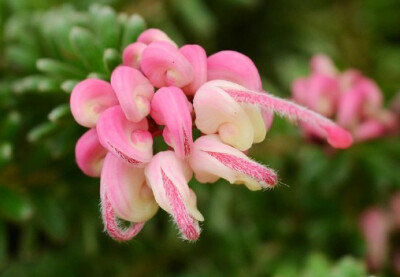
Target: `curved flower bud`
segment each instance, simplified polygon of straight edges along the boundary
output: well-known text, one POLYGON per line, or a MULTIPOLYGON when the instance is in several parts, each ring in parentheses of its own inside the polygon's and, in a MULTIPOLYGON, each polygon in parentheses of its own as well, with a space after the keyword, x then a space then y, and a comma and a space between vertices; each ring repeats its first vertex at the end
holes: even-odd
POLYGON ((323 54, 317 54, 312 57, 310 64, 311 70, 313 73, 322 74, 334 77, 338 74, 338 72, 336 68, 331 59, 327 56, 323 54))
POLYGON ((342 126, 349 129, 353 129, 359 122, 361 118, 362 114, 363 98, 363 93, 359 88, 355 87, 343 93, 342 94, 339 100, 337 115, 337 122, 342 126))
POLYGON ((133 68, 125 66, 118 66, 113 72, 111 76, 111 84, 117 96, 122 109, 124 112, 127 119, 134 122, 138 122, 146 117, 150 112, 150 103, 154 93, 154 88, 148 80, 141 72, 133 68))
POLYGON ((132 222, 145 222, 154 216, 158 209, 158 205, 155 201, 152 191, 147 185, 145 180, 144 169, 142 168, 136 168, 126 164, 112 154, 112 153, 108 153, 104 161, 104 165, 101 175, 101 195, 103 200, 106 193, 109 201, 117 217, 132 222))
POLYGON ((377 84, 373 81, 367 78, 363 78, 357 83, 358 88, 362 91, 364 99, 363 109, 363 113, 366 115, 374 115, 381 110, 381 109, 383 102, 383 98, 382 93, 377 84))
POLYGON ((100 114, 106 109, 119 103, 112 88, 108 82, 98 79, 91 78, 82 81, 75 86, 71 94, 70 102, 71 112, 77 123, 85 127, 91 128, 96 126, 100 114))
POLYGON ((219 139, 217 135, 207 135, 197 139, 194 144, 194 149, 189 161, 191 167, 195 173, 195 177, 198 181, 203 183, 208 182, 215 182, 218 178, 222 178, 228 181, 232 184, 244 184, 249 190, 259 190, 263 188, 271 188, 275 186, 277 182, 277 176, 274 170, 259 164, 251 160, 250 158, 240 151, 232 147, 225 144, 219 139))
POLYGON ((386 258, 388 249, 388 238, 389 224, 388 219, 385 212, 378 208, 370 208, 369 210, 365 211, 361 217, 361 223, 360 221, 361 229, 362 233, 366 241, 367 246, 367 250, 368 262, 370 266, 373 270, 377 270, 383 267, 386 258))
POLYGON ((146 76, 154 86, 160 88, 160 87, 169 86, 183 87, 191 83, 194 77, 193 68, 187 59, 173 46, 169 43, 161 41, 151 43, 143 52, 141 63, 141 69, 146 76))
POLYGON ((353 134, 355 141, 360 142, 369 140, 380 137, 386 133, 386 126, 377 120, 375 119, 370 119, 356 126, 353 130, 353 134))
POLYGON ((77 142, 75 149, 75 154, 77 163, 82 172, 91 177, 99 177, 102 169, 104 158, 107 154, 107 150, 100 144, 97 133, 96 128, 89 130, 82 135, 77 142))
POLYGON ((127 120, 120 106, 114 106, 103 112, 97 125, 97 131, 100 142, 105 148, 126 163, 138 167, 142 167, 152 159, 152 144, 153 142, 151 133, 147 131, 148 127, 147 118, 137 123, 132 122, 127 120))
POLYGON ((130 44, 124 49, 122 58, 123 60, 123 65, 132 67, 136 69, 140 69, 140 67, 141 57, 144 50, 147 46, 146 44, 139 42, 135 42, 131 44, 130 44))
POLYGON ((308 92, 306 95, 306 102, 305 106, 316 112, 328 117, 333 116, 336 110, 337 106, 338 100, 340 96, 339 86, 337 80, 329 76, 320 74, 313 74, 308 81, 308 92))
POLYGON ((220 84, 219 86, 230 96, 239 103, 243 103, 256 105, 264 109, 277 112, 280 115, 287 118, 292 121, 297 121, 306 124, 310 128, 314 129, 317 134, 324 135, 330 145, 336 148, 347 148, 352 144, 353 140, 351 134, 347 131, 340 127, 330 120, 316 113, 294 103, 290 101, 278 98, 270 94, 250 91, 243 87, 239 89, 236 84, 227 85, 220 84))
POLYGON ((151 44, 152 42, 159 41, 163 41, 168 42, 172 45, 176 47, 177 47, 176 43, 168 37, 168 35, 164 32, 158 29, 154 28, 150 28, 141 33, 138 38, 137 41, 143 43, 147 45, 151 44))
POLYGON ((121 224, 118 219, 117 219, 112 206, 108 199, 107 194, 105 194, 101 201, 101 206, 102 218, 104 225, 105 229, 108 233, 114 240, 121 241, 126 241, 131 239, 135 237, 142 229, 144 225, 144 222, 136 223, 132 223, 130 227, 125 228, 121 226, 121 224))
POLYGON ((184 92, 188 95, 194 95, 199 87, 204 84, 207 80, 207 58, 205 50, 201 46, 197 45, 186 45, 181 47, 179 51, 189 62, 192 66, 194 74, 194 78, 189 84, 182 88, 184 92))
POLYGON ((291 91, 292 91, 294 101, 299 104, 306 106, 307 106, 308 83, 308 79, 304 78, 296 78, 292 83, 291 91))
POLYGON ((345 71, 339 76, 339 82, 341 91, 345 91, 350 89, 354 87, 357 82, 364 78, 364 77, 360 71, 354 69, 350 69, 345 71))
MULTIPOLYGON (((238 84, 251 90, 262 91, 262 82, 258 71, 252 60, 248 57, 239 52, 233 51, 222 51, 210 56, 207 61, 208 80, 224 80, 238 84)), ((263 110, 256 106, 243 105, 243 107, 252 122, 254 126, 254 141, 255 143, 263 141, 266 135, 268 129, 269 129, 273 119, 273 113, 269 111, 263 110)))
POLYGON ((195 123, 198 129, 205 134, 211 134, 218 133, 222 141, 242 151, 249 149, 253 143, 254 139, 254 127, 248 116, 239 104, 233 99, 221 88, 215 84, 233 84, 225 81, 210 81, 201 86, 195 95, 193 102, 193 106, 195 110, 196 118, 195 123))
POLYGON ((151 106, 151 115, 157 124, 166 126, 163 131, 163 136, 166 143, 174 149, 177 156, 182 159, 186 157, 190 156, 193 143, 192 134, 191 104, 190 103, 181 89, 174 87, 164 87, 157 91, 153 98, 151 106))
POLYGON ((224 80, 236 83, 247 88, 251 90, 262 91, 262 86, 261 79, 258 71, 252 60, 246 56, 238 52, 234 51, 227 50, 218 52, 210 56, 207 61, 207 80, 224 80))
POLYGON ((200 228, 198 222, 204 220, 203 216, 198 210, 196 206, 196 197, 193 191, 189 188, 188 183, 192 175, 192 173, 188 165, 177 157, 172 151, 160 152, 154 156, 150 164, 146 167, 145 172, 147 182, 152 189, 156 200, 160 207, 170 214, 171 214, 184 239, 191 240, 197 240, 200 234, 200 228))

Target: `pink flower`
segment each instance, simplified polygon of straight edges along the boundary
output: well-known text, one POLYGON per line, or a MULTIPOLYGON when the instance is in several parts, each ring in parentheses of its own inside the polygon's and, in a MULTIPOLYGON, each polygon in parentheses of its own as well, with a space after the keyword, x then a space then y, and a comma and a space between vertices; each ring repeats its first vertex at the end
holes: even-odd
POLYGON ((400 249, 394 247, 396 246, 390 244, 390 238, 391 236, 400 232, 400 192, 398 192, 391 198, 389 207, 373 207, 369 208, 362 213, 360 220, 360 228, 366 244, 366 256, 368 265, 372 271, 377 271, 381 270, 390 263, 396 272, 400 275, 400 266, 399 259, 400 249))
POLYGON ((305 122, 326 137, 331 146, 342 148, 350 146, 352 139, 349 133, 322 116, 286 100, 280 99, 263 91, 258 70, 249 58, 235 51, 223 51, 208 57, 203 48, 197 45, 186 45, 178 49, 175 43, 161 30, 149 29, 140 35, 137 42, 128 45, 123 54, 123 65, 116 68, 111 75, 111 85, 104 81, 93 79, 84 80, 76 86, 71 97, 71 109, 77 122, 91 129, 77 142, 76 153, 78 165, 86 175, 94 177, 101 176, 100 193, 104 226, 111 237, 119 241, 129 240, 138 234, 146 222, 156 215, 158 207, 170 214, 184 239, 193 241, 198 239, 201 231, 199 223, 205 219, 198 210, 196 195, 188 184, 193 175, 201 183, 212 183, 221 177, 233 184, 243 184, 250 190, 271 189, 279 182, 275 171, 254 161, 242 152, 251 148, 252 144, 263 141, 271 125, 274 111, 292 121, 305 122), (172 149, 153 154, 153 138, 161 134, 166 144, 172 149), (193 142, 193 128, 199 129, 203 135, 193 142), (126 228, 121 227, 120 218, 132 223, 126 228))
MULTIPOLYGON (((355 141, 359 142, 380 137, 392 132, 397 129, 398 123, 395 114, 383 108, 383 100, 382 93, 375 82, 363 76, 361 72, 353 69, 347 70, 342 73, 338 72, 331 60, 326 55, 315 55, 310 61, 311 73, 308 78, 299 78, 294 81, 292 85, 293 100, 333 120, 352 133, 355 141)), ((313 130, 307 123, 302 125, 303 130, 309 135, 314 136, 321 137, 321 133, 317 130, 313 130)))

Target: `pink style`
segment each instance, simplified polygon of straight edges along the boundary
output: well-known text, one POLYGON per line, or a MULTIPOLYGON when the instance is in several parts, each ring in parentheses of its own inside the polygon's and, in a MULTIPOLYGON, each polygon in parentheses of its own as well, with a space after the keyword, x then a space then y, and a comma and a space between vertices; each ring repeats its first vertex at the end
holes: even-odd
POLYGON ((250 159, 244 152, 250 149, 253 144, 263 141, 271 125, 274 112, 293 121, 307 124, 324 136, 333 147, 346 148, 352 144, 352 138, 349 132, 317 113, 263 91, 258 70, 249 58, 235 51, 221 51, 209 57, 200 45, 186 45, 180 48, 162 31, 150 28, 141 34, 137 41, 126 47, 123 53, 123 64, 113 71, 109 83, 98 79, 87 79, 80 82, 74 89, 71 96, 71 111, 78 124, 91 129, 80 138, 76 146, 76 158, 79 168, 90 177, 100 177, 100 192, 102 217, 106 231, 114 240, 123 241, 131 239, 138 234, 146 222, 154 216, 160 208, 170 214, 184 240, 195 241, 200 237, 200 223, 204 218, 197 207, 196 195, 188 185, 193 176, 199 183, 212 183, 221 178, 232 184, 242 184, 252 191, 273 188, 279 180, 275 171, 250 159), (170 150, 153 153, 153 139, 161 134, 170 150), (202 135, 193 140, 193 128, 198 128, 202 135), (125 229, 120 223, 121 219, 132 223, 125 229))
MULTIPOLYGON (((340 73, 329 58, 324 55, 315 55, 310 61, 311 75, 307 78, 299 78, 294 81, 292 85, 292 89, 293 99, 298 103, 331 119, 342 127, 351 132, 356 142, 360 142, 377 138, 388 134, 394 131, 398 128, 398 122, 394 113, 383 108, 383 98, 382 93, 374 81, 362 75, 362 73, 354 69, 350 69, 340 73)), ((301 125, 307 135, 314 137, 324 137, 324 134, 315 129, 307 123, 301 125)))

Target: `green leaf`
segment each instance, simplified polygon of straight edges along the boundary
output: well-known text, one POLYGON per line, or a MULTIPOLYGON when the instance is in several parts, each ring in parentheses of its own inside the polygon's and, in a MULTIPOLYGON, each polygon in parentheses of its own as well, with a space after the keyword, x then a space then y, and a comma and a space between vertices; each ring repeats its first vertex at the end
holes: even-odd
POLYGON ((46 58, 44 59, 39 59, 36 64, 39 71, 46 73, 51 76, 57 77, 68 78, 82 78, 85 76, 85 72, 75 67, 53 59, 46 58))
POLYGON ((22 120, 20 113, 17 111, 10 111, 3 119, 1 123, 0 134, 1 139, 6 140, 12 140, 16 139, 16 137, 21 126, 22 120))
POLYGON ((32 216, 33 210, 28 200, 21 194, 17 191, 7 187, 0 186, 0 214, 5 217, 12 220, 17 221, 22 221, 26 220, 32 216))
POLYGON ((70 118, 71 118, 71 114, 70 107, 69 103, 65 103, 54 108, 48 115, 48 119, 53 122, 60 122, 65 121, 70 118))
POLYGON ((108 7, 102 7, 97 5, 93 5, 90 9, 91 16, 93 24, 97 37, 99 37, 100 43, 103 48, 115 48, 118 46, 121 29, 117 20, 117 14, 112 8, 108 7))
POLYGON ((100 72, 105 72, 105 70, 102 59, 103 53, 99 46, 96 42, 96 38, 91 32, 84 28, 80 27, 74 27, 70 33, 70 40, 73 47, 76 55, 80 58, 83 63, 88 69, 100 72))
POLYGON ((32 143, 37 142, 44 139, 53 134, 56 132, 58 127, 59 127, 56 123, 52 122, 46 122, 37 126, 30 130, 27 136, 28 141, 32 143))
POLYGON ((58 200, 49 193, 36 193, 33 198, 35 204, 35 208, 37 212, 37 218, 40 225, 50 237, 56 240, 61 240, 66 237, 68 232, 67 228, 67 224, 65 214, 58 200))
POLYGON ((126 22, 124 28, 121 49, 121 51, 128 45, 136 41, 140 33, 143 32, 146 27, 145 21, 143 19, 140 15, 136 14, 135 14, 131 16, 130 16, 126 22))
POLYGON ((117 50, 110 48, 104 51, 104 55, 103 58, 104 64, 108 72, 111 73, 116 67, 122 63, 121 56, 121 55, 117 50))
POLYGON ((4 142, 0 142, 0 168, 1 168, 7 164, 12 160, 13 156, 13 145, 8 141, 4 142))
POLYGON ((61 88, 64 92, 69 93, 71 93, 76 84, 80 82, 77 80, 67 80, 65 81, 61 84, 61 88))

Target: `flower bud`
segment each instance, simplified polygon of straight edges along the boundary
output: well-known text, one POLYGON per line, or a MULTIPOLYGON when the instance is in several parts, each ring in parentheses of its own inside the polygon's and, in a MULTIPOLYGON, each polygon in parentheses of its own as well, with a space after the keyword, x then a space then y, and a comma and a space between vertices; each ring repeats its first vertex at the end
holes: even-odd
POLYGON ((201 46, 197 45, 186 45, 181 47, 179 51, 189 62, 192 66, 194 74, 194 78, 189 84, 182 88, 184 92, 188 95, 194 95, 199 87, 204 84, 207 80, 207 58, 205 50, 201 46))
POLYGON ((146 76, 154 86, 160 88, 160 87, 169 86, 183 87, 190 84, 194 77, 193 68, 187 59, 173 46, 169 43, 161 41, 151 43, 143 52, 141 63, 141 69, 146 76))
POLYGON ((169 35, 158 29, 152 28, 146 30, 140 34, 137 40, 138 42, 143 43, 147 45, 151 44, 152 42, 161 41, 167 42, 176 47, 177 47, 176 43, 167 36, 169 35))
POLYGON ((210 81, 201 86, 195 95, 193 102, 193 106, 195 110, 196 116, 195 124, 199 130, 205 134, 211 134, 218 133, 222 141, 242 151, 249 149, 253 143, 254 139, 254 127, 248 116, 241 106, 223 90, 220 86, 228 85, 233 83, 223 81, 210 81))
POLYGON ((262 91, 262 86, 261 79, 258 71, 251 59, 244 55, 238 52, 234 51, 220 51, 210 56, 207 61, 207 81, 216 80, 224 80, 232 82, 238 84, 247 88, 251 90, 262 91))
POLYGON ((263 188, 271 188, 275 186, 277 182, 277 175, 273 170, 268 168, 253 161, 247 156, 237 149, 223 143, 217 135, 207 135, 199 138, 195 141, 192 155, 190 158, 190 165, 195 173, 195 177, 198 181, 203 183, 208 182, 215 182, 218 178, 222 178, 228 181, 232 184, 244 184, 249 190, 259 190, 263 188))
POLYGON ((181 233, 184 239, 191 240, 197 240, 200 234, 200 228, 198 222, 204 220, 203 216, 198 210, 196 204, 196 197, 193 191, 189 188, 188 183, 192 175, 191 169, 184 161, 179 159, 172 151, 160 152, 154 156, 150 164, 146 167, 145 172, 147 182, 152 189, 155 198, 160 207, 170 214, 173 218, 181 233))
POLYGON ((118 101, 112 88, 108 82, 98 79, 86 79, 77 84, 74 88, 71 94, 70 105, 72 114, 78 124, 90 128, 95 127, 100 115, 105 109, 118 104, 118 101))
POLYGON ((140 65, 142 54, 144 50, 147 46, 146 44, 140 42, 136 42, 131 44, 129 44, 125 49, 124 48, 122 60, 123 58, 123 65, 132 67, 136 69, 140 69, 140 65))
POLYGON ((147 119, 143 119, 142 121, 135 123, 127 120, 120 106, 114 106, 103 112, 97 125, 97 131, 100 142, 105 148, 126 163, 138 167, 142 167, 152 159, 152 135, 147 131, 148 127, 147 119))
POLYGON ((317 54, 312 57, 310 64, 311 69, 312 73, 321 74, 334 77, 338 74, 338 72, 335 66, 332 61, 328 56, 321 54, 317 54))
POLYGON ((165 87, 158 90, 154 96, 151 105, 151 115, 152 117, 158 125, 165 125, 163 132, 163 136, 166 143, 174 149, 177 156, 182 159, 186 157, 190 156, 193 143, 192 134, 191 104, 187 99, 185 95, 181 89, 174 87, 165 87))
POLYGON ((100 144, 98 137, 97 132, 95 128, 93 128, 84 133, 77 142, 75 149, 75 154, 77 163, 82 172, 91 177, 99 177, 102 169, 104 158, 107 154, 107 150, 100 144))
POLYGON ((150 112, 150 103, 154 93, 154 88, 148 80, 139 70, 125 66, 119 66, 113 72, 111 78, 111 84, 116 94, 122 109, 127 119, 134 122, 138 122, 145 118, 150 112))
POLYGON ((136 168, 126 164, 109 152, 104 161, 103 169, 101 175, 101 194, 103 199, 107 193, 108 200, 117 216, 122 219, 133 222, 145 222, 154 216, 158 209, 158 205, 155 201, 152 191, 147 185, 145 180, 144 169, 142 168, 136 168))

